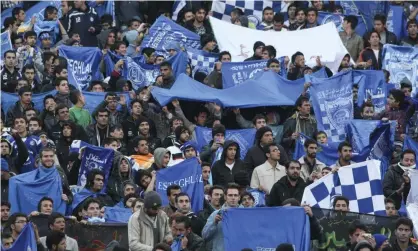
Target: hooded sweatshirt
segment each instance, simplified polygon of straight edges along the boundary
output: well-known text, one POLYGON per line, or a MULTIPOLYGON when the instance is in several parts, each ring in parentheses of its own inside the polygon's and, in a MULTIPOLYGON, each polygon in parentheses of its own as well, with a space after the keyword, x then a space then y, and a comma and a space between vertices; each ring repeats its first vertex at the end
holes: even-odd
POLYGON ((240 158, 240 149, 239 144, 231 140, 227 140, 224 144, 221 159, 215 162, 212 168, 212 173, 213 185, 218 185, 225 186, 229 183, 234 182, 234 175, 241 171, 245 171, 244 162, 240 158), (226 165, 227 152, 227 148, 234 145, 238 148, 235 155, 235 161, 233 164, 232 169, 226 165))
POLYGON ((167 168, 163 166, 164 155, 170 152, 166 149, 161 147, 156 149, 155 148, 154 155, 154 162, 151 167, 152 169, 153 170, 158 171, 162 169, 163 168, 167 168))
POLYGON ((119 202, 123 197, 123 190, 121 191, 120 189, 122 185, 123 182, 128 181, 132 181, 133 183, 132 169, 132 165, 128 158, 121 154, 116 156, 115 155, 115 159, 113 163, 112 171, 107 184, 107 193, 112 199, 115 203, 119 202), (129 168, 127 176, 123 176, 121 172, 119 167, 120 167, 122 160, 126 160, 128 164, 128 168, 129 168))

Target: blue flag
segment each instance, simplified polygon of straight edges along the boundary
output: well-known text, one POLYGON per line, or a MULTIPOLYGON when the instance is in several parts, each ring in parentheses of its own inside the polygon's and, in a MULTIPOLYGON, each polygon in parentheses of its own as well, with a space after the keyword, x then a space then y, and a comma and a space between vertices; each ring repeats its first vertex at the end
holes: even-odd
MULTIPOLYGON (((415 151, 416 154, 418 154, 418 143, 408 136, 405 136, 403 148, 403 150, 411 149, 411 150, 415 151)), ((416 164, 418 161, 418 156, 416 159, 416 164)))
POLYGON ((91 145, 81 140, 74 140, 71 145, 70 148, 70 153, 77 152, 75 153, 79 153, 81 149, 88 146, 92 147, 93 148, 98 146, 91 145))
POLYGON ((406 16, 404 15, 404 11, 403 6, 399 6, 391 5, 390 4, 389 9, 387 16, 386 27, 388 31, 393 32, 396 36, 398 40, 408 34, 405 32, 406 22, 406 16))
MULTIPOLYGON (((256 130, 253 128, 250 129, 226 130, 225 136, 225 140, 230 140, 234 141, 238 143, 240 147, 240 155, 243 160, 247 152, 253 145, 255 137, 256 130)), ((212 130, 211 128, 196 126, 195 131, 197 143, 198 151, 200 152, 204 146, 208 145, 212 139, 212 130)))
POLYGON ((84 187, 81 191, 75 194, 74 195, 73 201, 71 207, 71 212, 72 212, 84 201, 89 197, 96 198, 100 195, 105 195, 107 194, 101 191, 96 193, 95 193, 85 188, 84 187))
MULTIPOLYGON (((106 92, 93 92, 83 91, 82 93, 87 101, 84 107, 84 109, 88 110, 90 113, 91 115, 93 112, 97 107, 104 99, 106 94, 106 92)), ((124 95, 125 97, 127 106, 129 107, 130 101, 130 97, 128 92, 123 93, 120 92, 115 94, 120 95, 124 95)), ((119 103, 117 109, 119 110, 121 109, 121 105, 119 103)))
POLYGON ((352 120, 347 123, 346 128, 347 137, 349 141, 352 144, 353 148, 353 152, 358 153, 362 151, 365 147, 369 146, 370 142, 370 137, 371 133, 375 130, 380 121, 376 120, 352 120))
POLYGON ((176 184, 180 186, 183 192, 187 193, 191 199, 191 207, 194 212, 198 212, 203 209, 204 195, 204 190, 201 167, 196 158, 191 158, 169 168, 163 169, 157 172, 156 181, 156 190, 160 195, 164 206, 168 205, 169 203, 167 196, 167 187, 172 184, 176 184))
POLYGON ((9 183, 9 201, 11 204, 11 214, 17 212, 28 214, 38 210, 38 204, 41 198, 45 196, 50 197, 54 202, 54 211, 65 213, 66 209, 66 203, 61 198, 63 192, 62 185, 62 181, 58 171, 55 167, 51 168, 45 168, 41 166, 36 170, 11 177, 9 183))
POLYGON ((179 251, 183 250, 181 248, 181 239, 177 238, 173 241, 173 244, 171 246, 171 250, 174 251, 179 251))
POLYGON ((266 194, 258 189, 256 189, 250 188, 252 189, 247 189, 247 193, 248 192, 254 197, 255 203, 254 201, 254 206, 265 206, 266 204, 265 198, 266 194))
POLYGON ((151 91, 154 97, 160 105, 164 106, 174 99, 207 102, 214 102, 225 107, 247 108, 265 106, 294 105, 296 101, 303 89, 304 80, 292 81, 286 80, 274 72, 268 71, 263 73, 257 80, 249 79, 240 85, 235 87, 221 90, 212 88, 192 79, 185 74, 181 74, 176 80, 171 90, 155 87, 151 91), (186 93, 184 90, 188 90, 186 93))
POLYGON ((370 151, 368 159, 380 160, 380 168, 381 178, 383 181, 384 176, 390 165, 390 161, 392 157, 393 148, 394 144, 394 138, 396 126, 396 121, 390 123, 379 123, 375 130, 370 137, 370 145, 369 147, 370 151))
POLYGON ((353 73, 354 83, 358 85, 358 99, 357 104, 360 108, 366 100, 370 98, 375 108, 375 113, 379 113, 384 110, 387 102, 387 96, 388 94, 387 89, 387 85, 383 71, 363 70, 354 70, 353 73))
POLYGON ((4 52, 5 52, 9 50, 13 50, 12 44, 11 42, 10 35, 8 31, 4 31, 6 32, 1 33, 1 60, 3 60, 4 54, 3 56, 4 52))
POLYGON ((190 62, 191 65, 193 69, 192 75, 193 77, 196 72, 202 72, 208 75, 213 71, 215 64, 216 61, 218 60, 219 54, 212 53, 206 52, 205 51, 191 48, 187 48, 187 52, 190 62))
POLYGON ((20 251, 33 250, 31 251, 37 250, 37 244, 34 230, 32 225, 29 221, 24 227, 19 235, 13 244, 10 248, 6 249, 5 249, 2 244, 2 251, 20 251))
MULTIPOLYGON (((38 36, 43 32, 48 32, 50 36, 52 44, 53 46, 56 42, 56 38, 58 34, 59 36, 59 26, 58 21, 49 21, 37 20, 35 24, 34 25, 34 30, 37 34, 38 36)), ((37 41, 38 46, 42 45, 41 44, 40 40, 37 41)))
POLYGON ((132 209, 128 208, 114 207, 105 207, 105 213, 104 217, 107 223, 108 222, 127 223, 128 223, 130 216, 131 218, 132 213, 132 209))
POLYGON ((341 5, 344 10, 344 15, 359 15, 363 21, 367 26, 367 28, 371 30, 374 24, 374 16, 377 14, 386 14, 389 2, 383 1, 340 1, 335 4, 341 5))
POLYGON ((230 62, 222 63, 221 70, 222 74, 222 78, 223 90, 228 88, 233 87, 242 83, 248 79, 255 79, 261 75, 264 70, 267 66, 267 60, 259 60, 255 61, 235 62, 230 62))
POLYGON ((412 91, 413 95, 418 92, 418 76, 417 72, 418 66, 418 48, 405 46, 400 46, 385 44, 383 48, 383 53, 384 57, 382 63, 382 68, 388 70, 390 73, 390 83, 400 83, 401 80, 406 77, 411 81, 413 90, 412 91))
POLYGON ((64 45, 59 47, 59 54, 64 57, 68 59, 68 74, 70 80, 70 75, 75 82, 71 81, 69 83, 80 89, 83 90, 87 89, 91 81, 100 79, 99 65, 102 57, 102 53, 99 48, 95 47, 82 47, 64 46, 64 45))
POLYGON ((273 250, 282 243, 289 243, 293 245, 295 250, 302 251, 306 251, 310 250, 310 226, 309 219, 302 207, 275 207, 271 208, 263 207, 261 208, 231 208, 224 211, 223 214, 222 224, 224 236, 224 249, 230 251, 240 251, 245 248, 249 248, 253 250, 273 250), (287 217, 278 217, 278 215, 284 215, 287 217))
POLYGON ((353 100, 352 85, 353 81, 351 72, 345 72, 345 73, 337 75, 327 79, 312 79, 312 85, 310 88, 312 103, 318 126, 318 130, 325 131, 328 137, 328 141, 335 142, 339 142, 345 140, 345 133, 344 129, 347 122, 353 119, 353 100))
POLYGON ((96 147, 87 146, 84 151, 80 167, 77 186, 78 185, 84 186, 86 184, 86 180, 89 172, 94 169, 98 169, 104 172, 105 175, 104 180, 104 184, 102 192, 106 192, 106 187, 110 172, 112 167, 114 155, 114 149, 108 149, 101 147, 96 147))
MULTIPOLYGON (((148 86, 154 83, 156 79, 160 74, 159 65, 150 65, 143 62, 137 62, 134 58, 126 57, 122 74, 124 78, 131 81, 135 90, 143 86, 148 86)), ((172 65, 173 73, 174 77, 186 72, 187 62, 187 54, 183 52, 179 52, 174 56, 166 60, 172 65)))
POLYGON ((98 16, 101 17, 105 14, 109 14, 112 15, 114 21, 115 19, 115 5, 114 0, 106 0, 108 1, 104 1, 100 4, 97 3, 97 1, 89 1, 88 4, 90 7, 94 8, 97 13, 98 16))
POLYGON ((172 12, 172 18, 175 22, 176 20, 177 22, 178 16, 180 12, 186 5, 186 0, 175 0, 173 5, 172 12))
MULTIPOLYGON (((322 25, 331 22, 333 22, 337 28, 338 33, 339 32, 343 31, 343 27, 342 27, 344 16, 345 15, 331 13, 329 12, 324 12, 320 11, 319 13, 318 11, 318 21, 317 19, 318 24, 322 25)), ((356 16, 358 20, 358 24, 355 30, 358 35, 363 36, 367 31, 368 30, 367 25, 362 17, 363 16, 354 15, 356 16)))
POLYGON ((179 44, 182 47, 194 48, 196 49, 200 48, 200 36, 177 24, 168 18, 161 15, 154 23, 151 27, 147 36, 146 36, 141 44, 141 48, 149 47, 154 48, 157 52, 162 54, 166 56, 168 55, 168 51, 167 47, 175 43, 179 44))

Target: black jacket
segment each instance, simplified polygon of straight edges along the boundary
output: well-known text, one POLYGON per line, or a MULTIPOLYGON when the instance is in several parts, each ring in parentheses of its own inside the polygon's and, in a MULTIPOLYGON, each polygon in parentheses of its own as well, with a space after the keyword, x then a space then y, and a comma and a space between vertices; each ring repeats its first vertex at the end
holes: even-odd
POLYGON ((21 172, 21 168, 25 163, 28 157, 29 157, 29 153, 27 148, 21 137, 17 134, 13 136, 15 143, 17 147, 17 153, 19 154, 13 154, 13 149, 9 143, 11 153, 10 155, 0 156, 3 158, 8 162, 10 172, 12 172, 16 174, 20 174, 21 172))
POLYGON ((402 199, 402 195, 406 203, 406 197, 407 199, 410 189, 410 183, 405 183, 404 189, 402 194, 399 194, 395 191, 399 189, 404 181, 403 175, 404 171, 397 164, 393 166, 386 172, 386 173, 384 177, 383 184, 383 191, 385 198, 390 197, 395 203, 397 209, 399 209, 401 205, 402 199))
MULTIPOLYGON (((124 140, 127 145, 131 145, 130 144, 132 140, 133 139, 138 136, 138 128, 139 126, 132 116, 128 116, 122 123, 122 127, 124 134, 124 140)), ((147 121, 148 121, 150 129, 151 134, 153 134, 153 132, 156 132, 156 129, 154 121, 148 119, 147 121)), ((147 117, 141 115, 142 118, 137 119, 140 120, 147 117)), ((128 149, 128 153, 132 151, 133 150, 128 149)))
POLYGON ((130 161, 123 155, 118 152, 115 152, 115 156, 113 162, 111 173, 109 179, 107 183, 107 187, 106 192, 112 199, 116 204, 122 200, 123 200, 123 190, 122 185, 124 181, 130 180, 133 182, 132 170, 132 166, 130 161), (122 176, 119 169, 120 165, 120 164, 123 159, 127 161, 129 168, 128 176, 122 176))
MULTIPOLYGON (((205 33, 204 34, 209 34, 213 34, 213 31, 211 26, 208 20, 204 20, 203 25, 205 29, 205 33)), ((187 21, 184 27, 195 33, 197 33, 197 31, 193 24, 194 22, 194 20, 187 21)), ((203 34, 199 34, 199 35, 203 35, 203 34)))
MULTIPOLYGON (((9 108, 9 109, 7 112, 7 116, 6 123, 7 127, 13 127, 14 119, 16 117, 24 116, 24 109, 21 105, 20 101, 16 101, 15 105, 9 108)), ((30 107, 35 107, 33 102, 32 101, 30 107)))
MULTIPOLYGON (((56 145, 57 145, 59 140, 61 137, 62 125, 60 124, 64 123, 59 121, 49 130, 49 136, 48 134, 49 139, 53 140, 55 144, 56 145)), ((85 142, 89 142, 89 138, 85 130, 81 126, 70 121, 68 121, 68 123, 72 123, 75 129, 74 139, 76 139, 81 140, 85 142)))
POLYGON ((223 151, 220 160, 216 161, 212 167, 212 171, 213 185, 220 185, 225 187, 229 183, 233 183, 234 181, 234 175, 239 172, 241 171, 245 171, 245 167, 244 163, 240 158, 240 149, 238 144, 232 141, 228 140, 224 142, 223 151), (225 163, 227 151, 228 147, 232 145, 233 144, 237 145, 237 151, 235 157, 235 162, 233 167, 232 170, 227 167, 225 163))
POLYGON ((69 19, 67 31, 69 36, 71 37, 73 33, 78 33, 80 36, 81 44, 85 47, 97 47, 98 45, 97 35, 100 34, 102 28, 101 27, 99 18, 94 8, 87 6, 87 8, 84 12, 80 10, 75 10, 69 15, 69 19), (94 27, 95 31, 91 32, 88 31, 90 27, 94 27))
POLYGON ((383 58, 382 49, 380 46, 378 54, 379 55, 377 60, 373 50, 369 46, 361 51, 358 60, 360 62, 366 62, 371 59, 372 60, 372 64, 370 67, 371 70, 381 70, 382 68, 382 60, 383 58))
POLYGON ((270 196, 268 202, 269 206, 282 206, 283 201, 290 198, 294 198, 299 201, 301 201, 306 184, 305 183, 303 179, 299 177, 299 179, 298 179, 295 187, 291 188, 290 182, 288 180, 288 176, 286 175, 274 184, 270 192, 270 196))
POLYGON ((191 220, 191 224, 192 232, 199 236, 203 235, 201 233, 206 223, 207 222, 202 221, 201 218, 197 217, 193 212, 189 212, 186 216, 191 220))
POLYGON ((21 78, 21 74, 17 68, 16 67, 13 73, 11 73, 5 66, 2 72, 1 70, 0 76, 1 82, 1 90, 7 92, 13 93, 15 92, 14 88, 15 88, 14 86, 10 85, 10 81, 17 80, 21 78))
MULTIPOLYGON (((392 32, 388 31, 385 27, 386 37, 386 43, 384 44, 394 44, 394 45, 398 44, 398 39, 396 35, 392 32)), ((365 33, 363 37, 364 43, 364 47, 368 47, 370 45, 368 41, 368 38, 370 33, 375 31, 374 27, 370 32, 365 33)))

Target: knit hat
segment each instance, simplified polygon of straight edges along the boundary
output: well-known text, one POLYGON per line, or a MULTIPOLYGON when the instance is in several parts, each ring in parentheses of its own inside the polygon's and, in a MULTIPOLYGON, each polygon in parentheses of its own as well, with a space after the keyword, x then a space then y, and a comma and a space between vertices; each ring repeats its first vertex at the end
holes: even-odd
POLYGON ((184 143, 181 147, 182 148, 180 148, 183 153, 184 153, 186 149, 192 147, 197 153, 197 148, 195 143, 192 141, 188 141, 184 143))
POLYGON ((363 240, 359 242, 358 242, 354 249, 354 251, 358 251, 364 248, 369 248, 370 250, 374 250, 370 243, 368 241, 364 240, 363 240))
POLYGON ((259 48, 261 46, 263 46, 264 48, 265 44, 263 42, 259 41, 258 41, 254 43, 253 49, 254 53, 258 47, 259 48))
POLYGON ((376 249, 379 249, 382 245, 388 238, 384 235, 380 234, 374 234, 373 237, 375 238, 376 244, 376 249))
POLYGON ((266 132, 272 132, 272 129, 270 127, 266 126, 259 128, 256 133, 256 141, 260 141, 263 136, 266 132))
POLYGON ((8 172, 9 172, 9 166, 7 160, 5 158, 1 158, 1 171, 8 172))
POLYGON ((202 35, 200 41, 202 49, 207 43, 214 41, 216 41, 215 37, 211 34, 206 34, 202 35))
POLYGON ((400 82, 401 88, 408 87, 412 87, 412 84, 410 80, 406 77, 404 77, 400 82))
POLYGON ((147 209, 154 209, 161 206, 162 204, 162 200, 160 196, 157 192, 153 191, 150 191, 145 194, 144 203, 144 208, 147 209))
POLYGON ((224 135, 225 135, 226 129, 224 125, 220 124, 215 124, 217 125, 213 126, 212 131, 212 138, 214 138, 216 134, 221 133, 224 135))
POLYGON ((178 126, 175 130, 175 134, 177 142, 180 138, 180 135, 185 131, 189 131, 189 129, 185 126, 178 126))
POLYGON ((304 56, 304 54, 299 51, 296 52, 296 53, 292 55, 291 60, 292 64, 294 64, 297 56, 304 56))
POLYGON ((250 185, 249 180, 248 173, 245 171, 240 171, 234 175, 234 182, 243 187, 246 187, 250 185))
POLYGON ((131 30, 125 33, 125 37, 128 43, 130 44, 134 44, 137 39, 137 38, 139 34, 137 30, 131 30))
POLYGON ((249 25, 249 21, 247 16, 243 15, 244 16, 239 17, 239 21, 240 21, 242 27, 248 27, 249 25))

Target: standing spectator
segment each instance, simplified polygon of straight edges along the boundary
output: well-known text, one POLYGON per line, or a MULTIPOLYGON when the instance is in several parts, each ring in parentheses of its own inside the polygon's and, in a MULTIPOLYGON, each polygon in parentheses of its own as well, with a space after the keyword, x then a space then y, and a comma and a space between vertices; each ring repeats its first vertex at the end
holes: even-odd
POLYGON ((144 137, 140 136, 138 136, 132 140, 132 148, 134 149, 133 153, 130 157, 134 160, 140 169, 147 169, 151 167, 154 161, 153 155, 149 152, 148 140, 144 137))
POLYGON ((14 92, 13 87, 12 87, 10 82, 14 80, 19 80, 17 79, 21 78, 21 74, 16 67, 16 52, 11 50, 7 50, 9 51, 4 52, 4 68, 1 72, 0 76, 1 80, 1 90, 3 91, 10 92, 14 92))
POLYGON ((177 211, 178 212, 182 215, 187 217, 191 222, 191 226, 193 233, 194 233, 200 236, 205 223, 199 218, 196 215, 191 209, 191 201, 190 197, 187 193, 181 192, 183 193, 179 193, 176 197, 175 200, 177 211))
POLYGON ((254 43, 253 49, 254 53, 252 57, 246 59, 243 61, 248 61, 261 60, 262 58, 262 53, 263 47, 266 45, 263 42, 259 41, 258 41, 254 43))
POLYGON ((287 199, 291 198, 295 198, 296 200, 301 201, 306 184, 300 176, 301 169, 301 165, 297 160, 293 160, 286 164, 286 171, 287 175, 283 177, 277 182, 273 186, 271 190, 269 199, 268 204, 270 206, 281 206, 283 202, 287 199))
POLYGON ((283 146, 287 149, 289 153, 293 154, 296 145, 296 141, 300 136, 300 132, 309 137, 314 138, 315 134, 317 131, 317 122, 314 116, 310 115, 311 109, 311 104, 308 98, 301 95, 296 101, 295 107, 297 111, 289 118, 288 118, 284 124, 283 133, 283 146))
POLYGON ((400 43, 401 46, 408 46, 413 47, 417 45, 418 43, 418 23, 414 18, 413 20, 409 20, 407 23, 407 28, 408 36, 403 38, 400 43))
POLYGON ((56 101, 57 105, 62 104, 66 105, 68 107, 72 107, 72 104, 70 100, 70 93, 68 80, 66 78, 62 78, 60 77, 55 79, 55 85, 57 92, 57 93, 55 96, 55 103, 56 101))
POLYGON ((72 90, 70 94, 70 101, 75 105, 69 109, 70 115, 70 120, 71 120, 75 123, 85 128, 89 126, 92 122, 92 119, 90 114, 87 110, 82 108, 85 106, 86 102, 84 95, 78 90, 72 90))
POLYGON ((292 31, 298 30, 302 29, 306 27, 306 12, 304 9, 300 8, 298 9, 297 9, 295 13, 296 13, 296 19, 294 23, 289 26, 289 30, 292 31))
POLYGON ((297 7, 295 3, 292 3, 288 6, 287 11, 288 20, 284 22, 284 24, 287 28, 291 25, 296 22, 296 13, 297 7))
POLYGON ((104 144, 104 140, 109 137, 109 131, 110 127, 109 122, 109 111, 103 108, 102 108, 98 110, 97 111, 95 118, 96 122, 95 124, 90 124, 87 128, 87 132, 86 130, 89 140, 90 144, 98 146, 103 146, 104 144))
POLYGON ((301 176, 304 180, 306 182, 310 181, 314 181, 316 178, 320 178, 322 176, 321 173, 322 170, 325 166, 325 164, 320 161, 316 158, 316 156, 318 149, 318 143, 314 140, 310 139, 306 139, 304 145, 304 149, 306 153, 306 155, 301 157, 298 161, 301 163, 302 167, 301 172, 301 176))
POLYGON ((74 10, 74 2, 72 1, 63 0, 62 2, 61 0, 61 12, 62 16, 59 20, 60 22, 63 26, 66 32, 68 30, 69 20, 69 16, 74 10))
MULTIPOLYGON (((7 225, 10 229, 12 238, 14 243, 18 238, 19 236, 26 224, 34 224, 30 222, 29 223, 27 216, 21 213, 14 213, 14 214, 10 216, 7 225)), ((36 239, 37 249, 39 251, 43 251, 44 249, 42 244, 40 241, 38 230, 35 224, 34 227, 35 241, 36 239)))
POLYGON ((413 150, 407 149, 401 154, 401 158, 400 162, 396 165, 392 166, 386 173, 383 180, 383 190, 385 197, 390 198, 395 202, 396 209, 400 209, 403 200, 405 203, 411 187, 409 175, 407 170, 413 168, 415 165, 416 154, 413 150))
POLYGON ((413 223, 411 219, 407 218, 400 218, 396 221, 395 236, 397 238, 393 238, 391 241, 392 248, 397 251, 400 250, 416 250, 418 249, 418 245, 412 241, 413 229, 413 223))
POLYGON ((380 37, 379 33, 377 31, 373 31, 369 33, 367 38, 368 40, 369 47, 367 47, 361 51, 359 57, 357 61, 359 63, 366 63, 366 68, 373 70, 381 70, 382 68, 383 55, 382 52, 382 47, 380 43, 381 38, 380 37))
POLYGON ((14 118, 24 116, 24 111, 27 109, 34 107, 34 103, 32 101, 32 92, 31 88, 26 86, 18 90, 19 99, 15 104, 14 106, 11 106, 7 112, 7 117, 6 124, 9 128, 13 125, 14 118))
POLYGON ((42 89, 42 84, 40 83, 39 82, 36 77, 37 72, 33 64, 27 64, 23 67, 22 71, 23 79, 27 80, 28 84, 28 85, 32 90, 35 93, 40 93, 42 89))
POLYGON ((307 21, 305 26, 304 29, 309 28, 311 28, 319 26, 318 21, 318 10, 314 8, 309 8, 307 11, 307 17, 306 21, 307 21))
MULTIPOLYGON (((4 227, 6 224, 9 218, 10 210, 11 206, 9 202, 3 201, 1 203, 1 216, 0 214, 1 222, 1 231, 3 232, 4 227)), ((2 195, 2 199, 4 199, 3 197, 2 195)))
POLYGON ((19 173, 20 167, 24 165, 26 161, 29 156, 28 150, 22 138, 16 130, 12 130, 11 136, 14 141, 15 148, 13 150, 11 143, 6 139, 1 138, 1 157, 3 162, 1 167, 2 172, 1 179, 1 196, 2 200, 8 201, 8 186, 9 178, 15 174, 15 173, 19 173), (12 152, 17 152, 19 155, 13 154, 12 156, 12 152))
POLYGON ((209 34, 213 33, 212 29, 209 22, 206 18, 206 16, 207 12, 205 8, 201 7, 197 7, 194 12, 195 17, 194 20, 191 20, 186 23, 185 27, 193 32, 197 33, 199 35, 209 34))
POLYGON ((225 190, 225 199, 226 201, 222 208, 213 212, 208 219, 206 224, 202 232, 202 236, 206 243, 211 243, 213 247, 212 251, 224 251, 224 236, 222 224, 222 217, 223 211, 229 208, 235 208, 239 206, 240 196, 240 186, 234 183, 230 183, 232 184, 228 184, 225 190))
POLYGON ((162 201, 158 193, 154 191, 150 191, 145 195, 143 207, 131 216, 128 223, 128 229, 129 247, 131 251, 152 251, 154 246, 162 242, 171 242, 173 239, 170 229, 167 214, 161 210, 162 201))
POLYGON ((339 34, 342 41, 347 50, 355 62, 358 58, 360 53, 363 49, 364 48, 363 43, 363 39, 355 32, 356 26, 357 28, 358 21, 357 17, 353 15, 349 15, 349 16, 344 17, 343 27, 344 31, 340 32, 339 34))
POLYGON ((37 36, 37 34, 33 31, 27 31, 24 35, 25 45, 21 47, 17 50, 16 57, 18 61, 17 62, 17 68, 22 69, 27 64, 32 64, 36 67, 37 71, 37 73, 39 73, 43 72, 44 68, 43 62, 42 59, 42 52, 40 48, 36 46, 37 36))
MULTIPOLYGON (((397 43, 397 39, 396 35, 392 32, 388 31, 386 27, 386 22, 387 20, 385 15, 381 14, 376 14, 374 17, 374 27, 372 31, 370 32, 377 31, 380 36, 380 43, 384 45, 385 44, 392 44, 396 45, 397 43)), ((365 46, 368 46, 368 43, 369 37, 367 32, 363 37, 365 46)))
POLYGON ((257 166, 254 170, 251 179, 251 187, 263 191, 267 194, 270 194, 271 189, 276 182, 286 175, 285 167, 279 164, 280 157, 281 153, 278 147, 275 143, 269 143, 262 148, 267 158, 267 161, 261 165, 257 166))
POLYGON ((175 132, 176 128, 180 126, 183 126, 183 122, 181 118, 174 116, 176 117, 172 117, 169 122, 170 128, 170 135, 167 136, 164 140, 162 144, 164 148, 168 148, 176 145, 177 140, 175 132))
POLYGON ((391 199, 390 198, 386 198, 385 201, 385 206, 386 216, 391 217, 399 217, 399 213, 397 209, 396 208, 395 202, 391 199))
POLYGON ((70 121, 69 110, 69 109, 66 105, 62 104, 59 105, 55 107, 55 114, 57 114, 58 120, 58 122, 54 125, 52 127, 49 131, 49 138, 54 141, 56 145, 61 136, 62 128, 63 124, 66 123, 73 123, 75 127, 74 138, 75 139, 81 140, 87 142, 89 142, 89 138, 87 135, 85 130, 81 126, 77 125, 70 121))
POLYGON ((171 184, 173 185, 168 186, 166 191, 169 204, 161 209, 166 213, 168 217, 170 217, 177 211, 176 202, 176 198, 181 192, 181 188, 180 186, 176 184, 171 184))
POLYGON ((210 187, 208 195, 208 201, 209 203, 205 206, 203 210, 199 212, 199 217, 205 222, 215 210, 219 210, 222 206, 224 197, 224 190, 222 186, 216 185, 214 185, 210 187))
POLYGON ((108 122, 109 126, 112 126, 121 125, 128 115, 128 111, 126 103, 126 97, 123 95, 118 96, 117 94, 112 92, 108 92, 107 94, 106 92, 105 98, 96 108, 93 112, 92 115, 93 117, 97 117, 98 112, 101 110, 106 110, 108 113, 108 122), (120 111, 117 110, 118 104, 122 106, 120 111))
POLYGON ((204 241, 203 240, 193 229, 193 220, 186 216, 177 216, 174 221, 173 224, 173 228, 176 230, 177 236, 174 237, 180 237, 181 239, 181 250, 199 251, 203 245, 204 241))
POLYGON ((339 168, 342 167, 354 164, 355 162, 354 163, 351 159, 353 154, 352 145, 349 143, 345 141, 343 142, 341 142, 338 146, 338 152, 339 158, 335 164, 330 167, 333 168, 333 172, 338 171, 339 168))
POLYGON ((225 133, 226 131, 225 126, 221 125, 223 124, 217 124, 219 125, 215 125, 212 129, 212 139, 209 143, 209 144, 203 147, 202 150, 200 157, 202 161, 203 161, 211 163, 215 160, 219 147, 221 149, 225 142, 225 133))
POLYGON ((238 143, 231 140, 226 140, 223 145, 223 151, 220 159, 216 161, 213 165, 212 169, 213 185, 220 185, 226 187, 227 184, 234 182, 234 175, 241 171, 245 171, 244 162, 240 158, 240 148, 238 143))
POLYGON ((69 16, 69 21, 67 31, 69 36, 71 37, 73 33, 79 34, 80 38, 80 42, 83 46, 90 47, 97 47, 98 45, 97 35, 100 34, 102 28, 100 25, 100 21, 98 16, 94 8, 89 7, 85 1, 77 0, 79 1, 74 1, 74 5, 75 9, 69 16))

